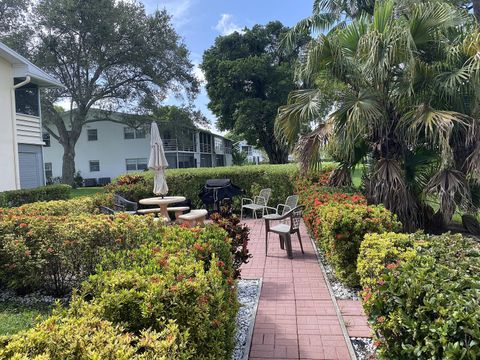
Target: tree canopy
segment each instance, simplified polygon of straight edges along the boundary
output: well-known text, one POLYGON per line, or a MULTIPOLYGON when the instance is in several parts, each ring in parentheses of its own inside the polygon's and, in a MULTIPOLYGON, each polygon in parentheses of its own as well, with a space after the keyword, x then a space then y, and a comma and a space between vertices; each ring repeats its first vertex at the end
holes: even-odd
POLYGON ((307 85, 290 93, 289 103, 280 109, 276 124, 278 133, 291 142, 295 141, 301 124, 314 122, 318 125, 311 133, 303 135, 297 145, 298 154, 305 166, 315 164, 319 159, 320 150, 326 148, 341 165, 334 173, 331 179, 332 185, 349 185, 351 168, 362 161, 368 170, 363 185, 371 202, 384 204, 398 215, 407 229, 412 230, 436 220, 448 223, 458 205, 468 212, 475 204, 476 183, 480 180, 479 81, 480 59, 478 55, 480 37, 472 16, 464 11, 443 2, 427 2, 398 7, 392 0, 376 3, 373 15, 363 14, 344 27, 337 28, 313 40, 298 72, 299 84, 307 85), (323 118, 321 104, 326 98, 335 105, 329 116, 323 118), (434 217, 431 200, 440 204, 438 212, 434 217))
POLYGON ((198 92, 198 82, 193 73, 193 66, 188 57, 189 53, 171 24, 169 15, 164 11, 157 11, 151 15, 146 14, 144 6, 135 1, 117 0, 41 0, 31 5, 35 32, 29 44, 29 55, 34 62, 58 78, 66 88, 47 92, 42 105, 46 130, 64 147, 63 166, 63 181, 73 183, 75 146, 84 125, 89 122, 107 120, 103 117, 87 116, 92 108, 105 110, 141 113, 151 113, 169 93, 185 94, 190 98, 198 92), (63 116, 54 108, 54 103, 67 98, 70 102, 69 116, 63 116))
POLYGON ((288 158, 288 151, 285 145, 272 136, 274 128, 274 120, 279 106, 285 103, 289 92, 294 89, 293 68, 298 54, 298 50, 287 52, 282 50, 280 44, 288 29, 279 22, 271 22, 264 26, 258 24, 251 29, 246 29, 241 33, 235 32, 227 36, 221 36, 217 38, 214 45, 204 53, 203 62, 200 66, 204 72, 207 83, 206 87, 210 102, 208 106, 218 118, 218 125, 221 130, 230 130, 245 137, 248 142, 262 147, 266 152, 271 163, 285 163, 288 158))

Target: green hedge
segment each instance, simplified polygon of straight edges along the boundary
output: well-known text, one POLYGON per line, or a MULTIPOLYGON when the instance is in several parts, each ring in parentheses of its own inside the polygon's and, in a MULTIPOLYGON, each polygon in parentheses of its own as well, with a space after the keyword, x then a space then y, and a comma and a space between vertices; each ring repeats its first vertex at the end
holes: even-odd
POLYGON ((32 189, 16 190, 0 192, 0 207, 17 207, 26 204, 40 201, 61 200, 69 199, 71 188, 69 185, 61 184, 53 185, 40 187, 32 189))
POLYGON ((363 287, 364 308, 377 337, 379 355, 387 359, 480 359, 480 249, 478 243, 458 235, 427 236, 420 233, 410 235, 386 233, 381 235, 375 234, 367 235, 362 243, 358 264, 358 269, 363 287))
MULTIPOLYGON (((207 180, 214 178, 227 178, 246 191, 246 197, 252 197, 258 194, 262 188, 272 188, 272 195, 269 204, 274 207, 279 203, 284 203, 286 198, 294 192, 293 181, 298 174, 298 166, 293 164, 287 165, 259 165, 187 169, 167 169, 166 176, 170 195, 179 195, 191 200, 196 207, 202 205, 198 195, 207 180)), ((113 183, 107 186, 107 191, 123 193, 130 200, 137 201, 142 198, 153 196, 152 192, 153 186, 153 172, 144 172, 135 174, 125 175, 114 179, 113 183)))
POLYGON ((112 206, 112 194, 95 194, 97 195, 86 197, 76 198, 68 200, 42 201, 32 203, 13 208, 0 208, 0 216, 19 216, 23 215, 30 216, 61 216, 85 214, 98 214, 100 205, 112 206))
MULTIPOLYGON (((50 269, 67 267, 74 257, 97 258, 88 262, 96 263, 95 271, 74 295, 67 310, 59 309, 49 318, 30 330, 0 340, 0 358, 36 358, 63 359, 67 358, 126 359, 229 359, 233 350, 237 304, 231 241, 224 230, 216 226, 188 229, 176 226, 158 226, 152 218, 120 214, 114 217, 98 215, 80 215, 71 219, 58 217, 58 225, 53 224, 55 219, 30 217, 30 223, 18 222, 26 219, 13 216, 6 225, 6 230, 19 238, 26 237, 34 248, 26 250, 21 247, 13 252, 20 255, 30 251, 28 258, 38 258, 42 274, 50 269), (94 247, 90 242, 97 240, 99 247, 94 247), (71 246, 79 251, 69 253, 71 246)), ((36 276, 33 266, 18 272, 15 276, 36 276)), ((82 265, 79 269, 83 271, 88 266, 82 265)), ((11 272, 3 275, 11 278, 11 272)), ((14 242, 13 246, 24 245, 14 242)), ((82 277, 81 272, 75 280, 82 277)))
POLYGON ((153 231, 158 228, 151 217, 132 217, 120 214, 114 217, 87 214, 66 216, 16 215, 7 214, 0 216, 0 283, 4 286, 22 293, 38 290, 44 290, 56 295, 67 293, 93 272, 101 257, 102 251, 106 249, 117 250, 136 246, 140 239, 154 236, 153 231))

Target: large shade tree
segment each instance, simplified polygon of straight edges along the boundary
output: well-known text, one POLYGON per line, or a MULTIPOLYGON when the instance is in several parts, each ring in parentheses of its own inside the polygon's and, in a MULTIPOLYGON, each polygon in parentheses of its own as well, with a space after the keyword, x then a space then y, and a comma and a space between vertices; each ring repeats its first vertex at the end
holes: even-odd
POLYGON ((198 84, 192 72, 193 66, 188 57, 188 51, 171 24, 169 15, 164 11, 157 11, 151 15, 146 14, 144 7, 135 1, 117 0, 40 0, 34 4, 32 18, 35 22, 35 33, 30 43, 30 57, 40 66, 57 77, 66 87, 44 95, 42 107, 46 129, 64 148, 62 176, 65 183, 73 183, 75 168, 75 145, 84 126, 89 122, 108 120, 107 113, 116 110, 144 113, 155 107, 171 92, 192 95, 197 92, 198 84), (62 115, 54 104, 61 100, 70 102, 68 116, 62 115), (88 113, 94 108, 106 110, 92 113, 88 113))
MULTIPOLYGON (((250 29, 245 29, 242 33, 236 32, 226 36, 221 36, 217 38, 214 45, 204 53, 202 67, 207 83, 206 87, 210 100, 209 107, 218 118, 218 126, 223 130, 230 130, 245 137, 248 142, 262 147, 267 153, 270 163, 276 164, 288 162, 288 152, 284 144, 273 137, 274 121, 279 106, 285 103, 289 92, 294 89, 293 72, 293 66, 297 58, 298 48, 286 53, 280 46, 281 40, 289 30, 279 22, 271 22, 264 26, 257 25, 250 29)), ((303 35, 300 45, 306 42, 303 35)))
POLYGON ((433 218, 447 223, 458 205, 470 210, 474 202, 475 181, 480 180, 479 93, 480 45, 478 32, 471 16, 446 3, 436 2, 418 3, 396 8, 393 1, 377 2, 373 15, 363 14, 346 26, 318 36, 310 45, 308 53, 298 73, 298 80, 304 87, 291 92, 288 104, 281 108, 277 120, 277 132, 291 142, 298 140, 300 125, 306 122, 317 123, 314 131, 301 135, 296 147, 305 168, 318 162, 320 150, 327 148, 340 165, 331 178, 332 185, 347 185, 350 181, 350 171, 360 162, 365 161, 367 172, 363 185, 371 202, 384 204, 398 215, 407 229, 413 230, 432 221, 432 209, 427 205, 436 198, 441 208, 433 218), (334 105, 329 116, 323 118, 320 113, 326 96, 334 105))

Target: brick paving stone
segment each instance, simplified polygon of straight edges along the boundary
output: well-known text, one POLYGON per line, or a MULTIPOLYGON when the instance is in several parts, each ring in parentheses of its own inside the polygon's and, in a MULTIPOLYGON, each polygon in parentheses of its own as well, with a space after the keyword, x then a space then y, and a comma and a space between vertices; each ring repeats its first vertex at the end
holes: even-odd
MULTIPOLYGON (((295 236, 292 237, 293 259, 288 259, 285 251, 280 249, 278 238, 271 234, 268 245, 268 256, 265 258, 265 235, 261 220, 246 220, 247 225, 251 228, 249 249, 253 256, 248 264, 242 265, 242 278, 263 278, 263 284, 257 311, 249 360, 274 359, 278 360, 287 359, 349 359, 349 352, 322 272, 320 268, 312 245, 304 225, 301 226, 302 240, 305 254, 301 253, 298 240, 295 236)), ((345 309, 349 314, 358 315, 356 304, 344 303, 345 309)), ((352 318, 352 324, 357 329, 364 325, 357 318, 352 318)))

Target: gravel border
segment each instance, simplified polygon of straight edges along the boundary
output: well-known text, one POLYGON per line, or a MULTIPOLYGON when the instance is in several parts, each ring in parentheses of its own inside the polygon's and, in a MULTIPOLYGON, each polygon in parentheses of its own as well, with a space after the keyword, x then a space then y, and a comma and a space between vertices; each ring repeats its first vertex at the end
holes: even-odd
POLYGON ((237 284, 237 296, 240 304, 240 308, 237 315, 236 324, 235 347, 232 356, 232 360, 248 360, 251 342, 257 310, 262 284, 262 279, 248 279, 246 280, 239 280, 237 284))
POLYGON ((350 337, 351 341, 355 351, 356 356, 358 360, 371 360, 376 359, 375 351, 375 347, 371 338, 355 337, 350 337))
POLYGON ((341 300, 360 300, 359 293, 358 295, 358 290, 352 287, 346 285, 336 278, 334 271, 331 265, 326 260, 324 255, 319 251, 317 251, 319 259, 323 266, 327 275, 328 280, 332 288, 335 298, 341 300))
POLYGON ((60 301, 62 305, 68 304, 70 300, 70 296, 58 298, 45 294, 39 291, 24 295, 18 295, 13 291, 6 289, 0 291, 0 302, 8 302, 16 304, 23 306, 48 305, 53 305, 56 301, 60 301))

